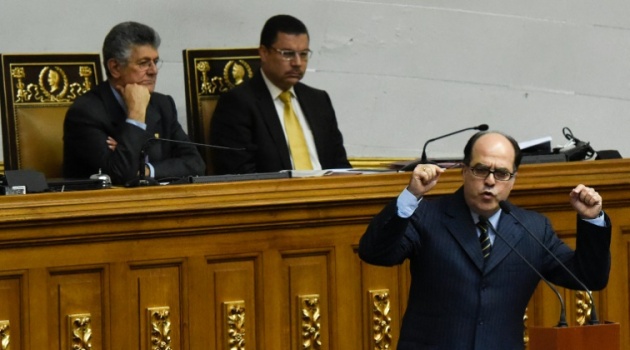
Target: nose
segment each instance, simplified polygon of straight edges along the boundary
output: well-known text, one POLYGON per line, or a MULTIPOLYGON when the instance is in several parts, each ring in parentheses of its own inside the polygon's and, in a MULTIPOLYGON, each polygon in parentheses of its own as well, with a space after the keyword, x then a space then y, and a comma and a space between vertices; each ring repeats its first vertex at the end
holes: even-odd
POLYGON ((485 181, 486 184, 493 185, 496 183, 496 180, 494 176, 494 172, 493 174, 492 172, 487 175, 489 176, 486 176, 485 181))
POLYGON ((150 65, 147 71, 152 74, 156 74, 157 73, 159 69, 156 63, 152 61, 151 61, 150 65))
POLYGON ((294 56, 293 57, 290 61, 293 66, 301 66, 306 60, 302 58, 301 57, 299 52, 295 52, 294 56))

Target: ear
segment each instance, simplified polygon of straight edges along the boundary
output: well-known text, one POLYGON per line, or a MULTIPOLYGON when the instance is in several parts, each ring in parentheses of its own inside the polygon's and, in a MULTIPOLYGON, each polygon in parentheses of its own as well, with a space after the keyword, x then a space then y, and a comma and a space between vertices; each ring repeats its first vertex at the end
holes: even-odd
POLYGON ((116 59, 112 58, 110 58, 107 62, 107 66, 110 73, 113 78, 117 79, 122 75, 121 71, 123 67, 123 65, 119 63, 116 59))
POLYGON ((267 56, 269 55, 269 51, 268 48, 263 45, 260 45, 258 49, 259 54, 261 62, 264 63, 267 61, 267 56))

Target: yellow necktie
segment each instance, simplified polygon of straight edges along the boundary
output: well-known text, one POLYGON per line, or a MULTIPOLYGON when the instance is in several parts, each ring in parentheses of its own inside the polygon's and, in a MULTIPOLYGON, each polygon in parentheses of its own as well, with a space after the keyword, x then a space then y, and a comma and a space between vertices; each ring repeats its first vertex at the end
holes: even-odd
POLYGON ((290 91, 284 91, 279 95, 279 99, 284 103, 284 124, 286 133, 288 138, 289 148, 293 161, 295 170, 313 170, 310 158, 309 152, 303 132, 298 119, 293 109, 291 102, 291 95, 290 91))

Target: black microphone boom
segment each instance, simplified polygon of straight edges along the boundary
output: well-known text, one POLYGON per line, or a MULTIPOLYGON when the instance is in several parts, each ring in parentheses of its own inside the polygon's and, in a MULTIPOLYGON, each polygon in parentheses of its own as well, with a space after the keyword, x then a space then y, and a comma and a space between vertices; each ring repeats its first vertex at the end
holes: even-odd
POLYGON ((595 304, 593 296, 591 292, 583 282, 575 276, 573 272, 552 252, 541 242, 539 238, 534 235, 511 211, 511 209, 507 201, 500 201, 499 204, 500 208, 507 214, 511 216, 518 222, 520 226, 524 228, 528 233, 540 246, 544 248, 551 257, 581 286, 588 295, 590 300, 591 310, 591 317, 589 323, 590 325, 594 325, 599 324, 596 313, 595 304))
POLYGON ((126 186, 129 187, 156 185, 159 183, 154 179, 150 178, 147 179, 145 175, 145 161, 147 149, 153 141, 162 142, 166 142, 178 144, 190 145, 214 149, 220 150, 237 151, 246 151, 246 148, 239 148, 206 144, 189 141, 160 138, 154 138, 154 137, 146 140, 142 146, 140 152, 138 175, 138 179, 129 182, 126 186))
POLYGON ((532 263, 527 260, 514 246, 505 239, 487 219, 480 217, 480 221, 485 220, 488 226, 496 235, 498 237, 514 252, 529 266, 531 270, 535 272, 553 291, 556 295, 559 300, 561 306, 560 315, 558 323, 556 327, 568 327, 568 324, 566 320, 566 305, 557 288, 544 277, 540 271, 534 267, 532 263))
POLYGON ((404 166, 400 171, 406 171, 413 170, 417 164, 426 164, 427 162, 426 148, 429 143, 443 138, 469 130, 474 130, 485 131, 489 128, 487 124, 482 124, 480 125, 466 128, 453 132, 434 138, 427 140, 424 145, 421 157, 419 161, 415 161, 411 163, 404 166))

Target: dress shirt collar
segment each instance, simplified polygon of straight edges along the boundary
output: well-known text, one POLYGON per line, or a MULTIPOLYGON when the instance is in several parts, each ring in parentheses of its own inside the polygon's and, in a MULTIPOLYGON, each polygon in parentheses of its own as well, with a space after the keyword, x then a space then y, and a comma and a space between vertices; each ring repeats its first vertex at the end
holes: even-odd
MULTIPOLYGON (((283 91, 271 82, 266 76, 263 70, 261 69, 260 71, 262 75, 264 81, 270 93, 273 100, 276 100, 283 91)), ((296 98, 296 95, 292 86, 289 90, 290 91, 293 98, 296 98)))

